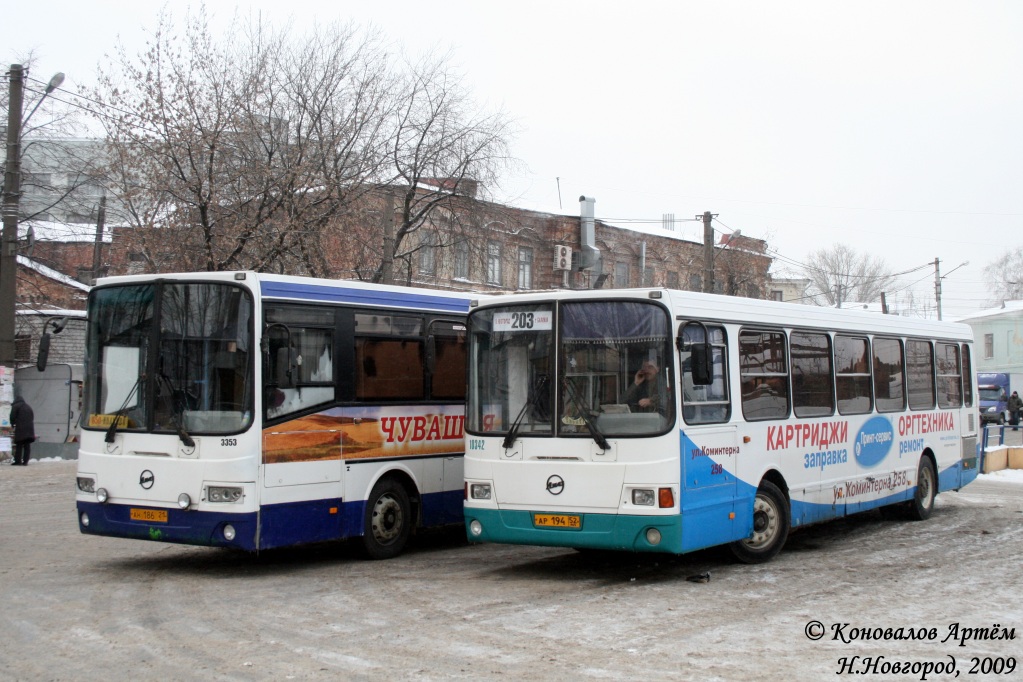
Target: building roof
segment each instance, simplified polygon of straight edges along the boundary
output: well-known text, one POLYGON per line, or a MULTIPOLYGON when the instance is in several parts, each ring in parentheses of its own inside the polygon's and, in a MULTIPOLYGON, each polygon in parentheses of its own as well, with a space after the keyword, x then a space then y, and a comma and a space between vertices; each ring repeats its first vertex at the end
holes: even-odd
MULTIPOLYGON (((35 241, 72 242, 94 242, 96 237, 96 225, 88 223, 75 223, 32 219, 19 222, 18 229, 19 239, 25 239, 31 226, 35 241)), ((113 225, 106 224, 102 238, 103 242, 110 243, 113 225)))
POLYGON ((983 310, 958 319, 957 321, 967 323, 974 321, 979 321, 983 318, 992 318, 1007 315, 1016 316, 1023 312, 1023 300, 1012 300, 1010 301, 1004 301, 1000 307, 983 310))
POLYGON ((17 255, 17 261, 20 266, 28 268, 43 276, 69 287, 77 289, 86 292, 90 291, 92 287, 70 277, 58 271, 41 264, 25 256, 17 255))

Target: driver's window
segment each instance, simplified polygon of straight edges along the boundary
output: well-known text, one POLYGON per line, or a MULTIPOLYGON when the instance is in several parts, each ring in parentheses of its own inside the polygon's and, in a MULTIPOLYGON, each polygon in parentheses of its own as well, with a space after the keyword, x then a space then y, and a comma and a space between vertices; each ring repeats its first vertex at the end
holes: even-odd
POLYGON ((727 346, 725 330, 721 327, 708 327, 710 338, 710 355, 712 363, 712 382, 708 385, 697 385, 693 379, 690 347, 694 343, 702 343, 706 342, 704 330, 701 326, 693 324, 685 327, 683 333, 684 344, 680 356, 682 370, 683 406, 683 419, 690 424, 714 423, 727 422, 730 418, 731 405, 727 388, 727 346))
POLYGON ((334 311, 323 307, 285 306, 267 306, 265 313, 267 343, 269 351, 267 375, 264 380, 266 387, 266 414, 271 419, 334 401, 335 395, 334 368, 334 311))

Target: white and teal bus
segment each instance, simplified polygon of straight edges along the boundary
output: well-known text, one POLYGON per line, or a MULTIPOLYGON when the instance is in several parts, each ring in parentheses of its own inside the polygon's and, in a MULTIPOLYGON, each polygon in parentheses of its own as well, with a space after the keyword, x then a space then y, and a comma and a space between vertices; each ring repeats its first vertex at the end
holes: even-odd
POLYGON ((414 528, 462 522, 463 450, 467 294, 243 272, 105 278, 89 295, 81 441, 77 477, 77 508, 80 531, 89 534, 251 550, 359 537, 372 558, 388 558, 400 552, 414 528))
POLYGON ((466 423, 465 518, 470 541, 677 553, 728 544, 740 561, 767 561, 782 549, 791 528, 885 506, 919 520, 931 516, 936 493, 964 486, 977 476, 977 420, 971 356, 972 332, 966 325, 663 289, 565 291, 494 297, 472 308, 469 318, 469 381, 466 423))

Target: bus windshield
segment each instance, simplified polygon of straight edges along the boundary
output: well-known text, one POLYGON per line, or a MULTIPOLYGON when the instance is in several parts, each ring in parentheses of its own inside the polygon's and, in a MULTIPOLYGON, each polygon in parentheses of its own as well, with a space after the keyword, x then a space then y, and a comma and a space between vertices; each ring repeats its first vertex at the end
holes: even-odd
POLYGON ((559 304, 556 325, 554 303, 502 307, 477 311, 471 316, 470 385, 467 430, 474 432, 592 437, 651 435, 665 432, 674 422, 674 389, 671 381, 672 339, 667 313, 661 306, 641 301, 584 301, 559 304), (560 346, 554 343, 560 327, 560 346), (555 376, 554 348, 558 348, 555 376))
POLYGON ((105 287, 95 290, 90 297, 83 424, 87 428, 108 428, 116 422, 116 430, 200 434, 239 433, 251 423, 253 393, 252 300, 242 288, 229 284, 168 282, 156 284, 135 284, 105 287))

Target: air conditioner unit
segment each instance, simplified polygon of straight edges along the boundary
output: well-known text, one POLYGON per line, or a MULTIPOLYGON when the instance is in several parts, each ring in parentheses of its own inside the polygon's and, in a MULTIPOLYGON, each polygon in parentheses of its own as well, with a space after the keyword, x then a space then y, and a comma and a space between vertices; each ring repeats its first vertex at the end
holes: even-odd
POLYGON ((560 270, 567 270, 571 269, 572 259, 572 249, 568 246, 557 245, 555 248, 555 254, 553 268, 555 271, 560 270))

